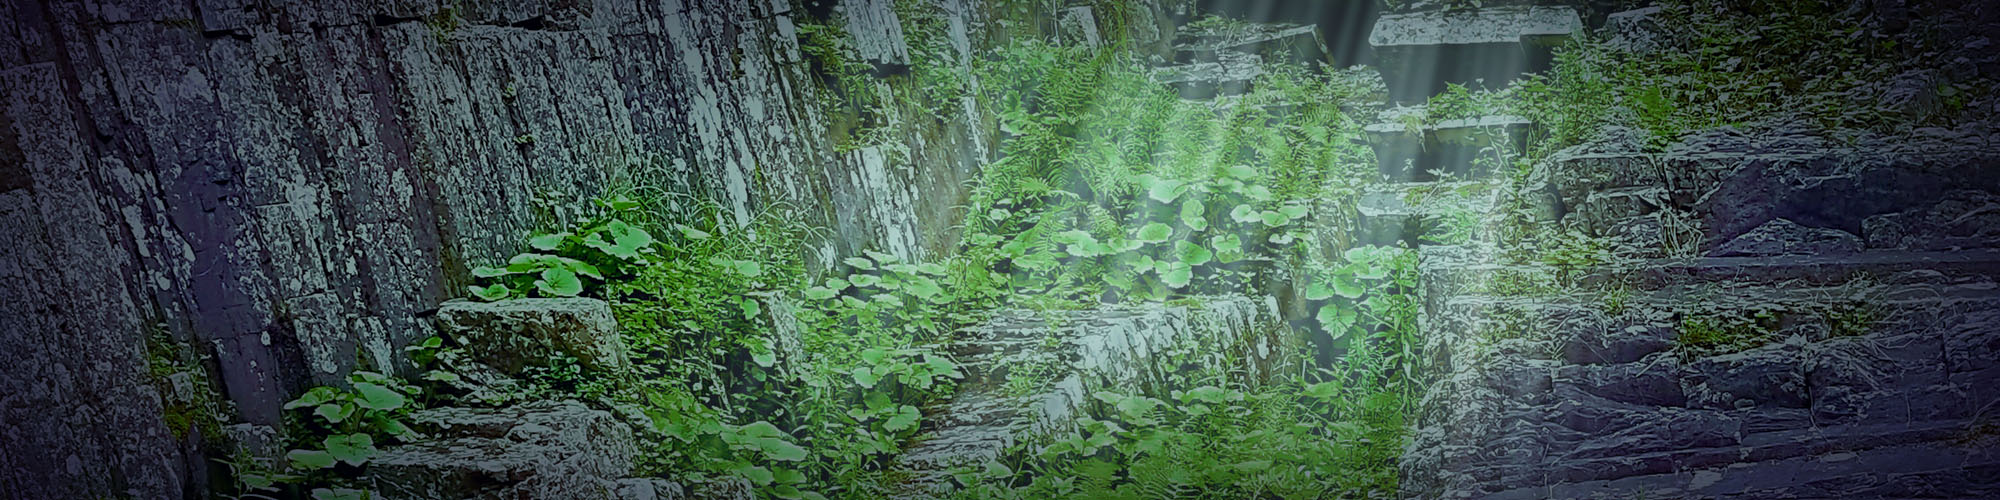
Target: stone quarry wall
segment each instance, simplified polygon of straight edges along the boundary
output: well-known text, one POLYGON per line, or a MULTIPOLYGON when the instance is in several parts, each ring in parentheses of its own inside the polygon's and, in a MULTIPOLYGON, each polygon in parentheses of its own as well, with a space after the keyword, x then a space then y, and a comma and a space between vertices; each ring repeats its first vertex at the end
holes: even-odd
POLYGON ((1991 231, 1996 184, 1981 124, 1954 130, 1933 129, 1852 149, 1781 131, 1750 136, 1726 129, 1693 136, 1662 154, 1639 153, 1635 145, 1614 140, 1560 153, 1543 166, 1550 182, 1545 196, 1565 222, 1608 238, 1630 258, 1580 277, 1573 292, 1507 290, 1557 271, 1502 263, 1474 248, 1426 247, 1422 253, 1424 371, 1434 381, 1413 424, 1413 436, 1401 465, 1406 498, 1987 498, 2000 494, 2000 458, 1991 453, 2000 392, 1993 388, 2000 323, 1992 312, 2000 303, 2000 236, 1991 231))
MULTIPOLYGON (((225 409, 250 425, 276 425, 281 403, 305 386, 341 381, 357 364, 391 365, 400 346, 430 334, 432 311, 463 288, 470 266, 510 255, 531 228, 562 221, 608 186, 639 179, 719 201, 739 224, 768 207, 785 204, 832 231, 813 251, 822 263, 866 248, 914 258, 950 249, 963 184, 992 154, 992 122, 970 97, 946 111, 886 109, 882 120, 910 122, 904 148, 835 148, 828 124, 854 117, 826 116, 827 89, 800 50, 797 33, 805 12, 786 0, 684 1, 561 0, 115 1, 7 0, 0 10, 0 232, 10 243, 0 256, 0 349, 12 354, 0 371, 9 388, 0 395, 0 488, 60 498, 110 494, 159 499, 202 489, 204 443, 222 438, 217 429, 171 430, 161 422, 192 401, 225 409), (213 376, 180 376, 167 397, 155 389, 162 353, 213 376)), ((848 0, 834 10, 873 64, 892 67, 909 52, 889 0, 848 0)), ((937 0, 948 24, 949 59, 962 66, 999 38, 986 6, 970 0, 937 0)), ((876 92, 916 92, 887 75, 868 80, 876 92)))

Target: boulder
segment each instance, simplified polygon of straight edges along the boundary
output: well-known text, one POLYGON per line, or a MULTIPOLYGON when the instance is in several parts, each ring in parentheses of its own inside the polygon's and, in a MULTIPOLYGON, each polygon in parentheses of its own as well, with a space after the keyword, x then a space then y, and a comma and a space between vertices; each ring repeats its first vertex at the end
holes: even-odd
POLYGON ((566 355, 593 369, 614 370, 626 366, 625 348, 609 306, 603 301, 585 298, 562 298, 558 299, 518 299, 495 302, 451 301, 440 307, 437 317, 440 332, 457 341, 477 360, 506 373, 517 373, 533 362, 557 355, 566 355))
POLYGON ((488 499, 589 500, 619 498, 620 486, 617 481, 630 473, 637 448, 631 428, 611 414, 571 401, 548 401, 500 409, 445 408, 419 412, 409 418, 419 429, 435 429, 428 440, 384 450, 369 461, 367 482, 384 499, 488 499))

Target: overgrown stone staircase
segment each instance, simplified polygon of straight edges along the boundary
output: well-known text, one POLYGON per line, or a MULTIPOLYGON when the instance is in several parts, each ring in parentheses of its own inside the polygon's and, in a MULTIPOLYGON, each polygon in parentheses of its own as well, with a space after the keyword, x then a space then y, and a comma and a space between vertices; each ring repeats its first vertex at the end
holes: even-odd
POLYGON ((965 375, 952 399, 927 409, 921 434, 896 461, 896 467, 909 477, 902 495, 921 498, 942 494, 954 486, 951 473, 957 467, 975 467, 1000 458, 1009 447, 1068 435, 1078 418, 1095 414, 1092 395, 1100 391, 1156 395, 1167 394, 1185 376, 1211 369, 1226 373, 1240 383, 1257 384, 1291 361, 1297 350, 1294 333, 1278 318, 1276 300, 1238 296, 1196 297, 1169 304, 1108 305, 1093 309, 1041 313, 1022 310, 1002 312, 986 323, 960 332, 951 349, 965 375))

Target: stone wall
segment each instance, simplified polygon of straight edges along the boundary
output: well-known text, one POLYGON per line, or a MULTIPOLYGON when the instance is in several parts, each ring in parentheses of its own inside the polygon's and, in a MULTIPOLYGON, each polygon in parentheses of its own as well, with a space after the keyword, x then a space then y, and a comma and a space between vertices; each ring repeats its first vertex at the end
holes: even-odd
MULTIPOLYGON (((470 267, 512 254, 532 228, 560 223, 609 186, 642 182, 720 201, 738 224, 775 205, 795 207, 833 236, 813 244, 814 259, 826 263, 867 248, 912 258, 950 249, 964 184, 992 154, 992 122, 970 97, 944 110, 886 110, 908 148, 835 149, 827 124, 852 117, 826 116, 827 89, 800 52, 797 32, 805 14, 786 0, 685 1, 573 0, 110 1, 10 0, 0 4, 0 95, 0 230, 12 243, 0 252, 1 348, 13 354, 0 400, 0 487, 54 497, 120 494, 148 498, 173 497, 203 489, 204 445, 221 437, 163 426, 165 408, 148 375, 147 338, 192 347, 179 362, 206 366, 211 388, 240 421, 269 427, 280 421, 280 404, 305 386, 339 382, 358 364, 393 365, 400 346, 427 336, 437 304, 461 294, 470 267)), ((1000 38, 980 1, 940 0, 956 65, 1000 38)), ((901 33, 891 1, 849 2, 835 9, 852 33, 901 33)), ((905 40, 880 36, 860 45, 880 54, 908 54, 905 40)), ((906 79, 886 75, 868 81, 877 93, 916 92, 906 79)))
POLYGON ((1432 383, 1416 417, 1401 468, 1406 498, 1985 498, 2000 494, 1992 417, 2000 398, 1990 382, 2000 366, 1990 352, 2000 343, 2000 321, 1989 312, 2000 305, 2000 236, 1981 229, 1995 191, 1990 150, 1976 145, 1985 132, 1973 124, 1962 130, 1919 130, 1906 137, 1864 140, 1876 147, 1846 149, 1786 131, 1751 136, 1724 129, 1694 136, 1660 154, 1640 154, 1634 145, 1599 144, 1558 155, 1544 165, 1561 224, 1606 237, 1619 260, 1572 275, 1569 284, 1533 285, 1561 273, 1535 264, 1508 264, 1476 248, 1428 247, 1422 250, 1424 372, 1432 383))

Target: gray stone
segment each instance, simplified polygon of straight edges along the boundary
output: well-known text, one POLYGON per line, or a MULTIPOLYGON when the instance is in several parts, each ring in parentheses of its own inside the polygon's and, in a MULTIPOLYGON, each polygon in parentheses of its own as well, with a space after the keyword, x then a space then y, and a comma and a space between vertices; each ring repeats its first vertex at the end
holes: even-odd
POLYGON ((1255 79, 1263 74, 1262 59, 1256 55, 1232 51, 1221 51, 1215 61, 1205 61, 1156 69, 1151 76, 1154 81, 1173 87, 1183 99, 1210 99, 1220 96, 1239 95, 1247 92, 1255 79))
POLYGON ((1583 30, 1581 19, 1573 8, 1553 6, 1523 6, 1517 5, 1465 10, 1447 9, 1385 14, 1378 19, 1368 38, 1378 57, 1378 65, 1389 84, 1391 98, 1398 102, 1411 103, 1418 102, 1445 89, 1447 83, 1497 88, 1528 71, 1536 71, 1548 65, 1554 45, 1583 30))
POLYGON ((609 306, 601 300, 582 298, 558 299, 517 299, 494 302, 455 300, 441 306, 437 315, 440 332, 450 336, 478 361, 510 374, 518 374, 524 367, 557 354, 573 357, 586 367, 602 370, 618 370, 626 365, 625 348, 609 306))
POLYGON ((1483 158, 1494 154, 1484 148, 1501 145, 1509 151, 1522 152, 1531 122, 1520 116, 1500 115, 1445 120, 1413 130, 1396 118, 1404 114, 1423 114, 1423 107, 1415 106, 1400 108, 1383 113, 1384 121, 1364 126, 1365 139, 1377 156, 1378 169, 1385 178, 1393 182, 1423 182, 1447 178, 1458 180, 1476 180, 1491 175, 1496 162, 1483 158))
POLYGON ((1259 23, 1238 21, 1223 26, 1204 29, 1185 27, 1178 32, 1175 61, 1184 63, 1217 61, 1222 53, 1229 52, 1257 55, 1261 60, 1273 63, 1294 64, 1312 68, 1327 62, 1328 52, 1316 24, 1259 23))
POLYGON ((1806 227, 1785 219, 1775 219, 1734 239, 1710 252, 1710 256, 1725 257, 1800 255, 1830 255, 1858 252, 1862 246, 1861 238, 1837 229, 1806 227))
POLYGON ((1248 378, 1238 382, 1261 383, 1292 358, 1296 335, 1278 317, 1276 300, 1236 296, 1194 297, 1188 305, 1109 305, 1093 310, 1058 312, 1060 319, 1029 311, 1004 311, 986 323, 960 332, 952 350, 964 375, 952 400, 927 410, 929 426, 896 461, 897 470, 912 475, 905 485, 911 495, 937 494, 951 486, 950 469, 999 459, 1007 448, 1022 443, 1039 443, 1075 432, 1075 420, 1092 412, 1093 394, 1103 391, 1164 397, 1178 387, 1175 375, 1190 369, 1216 368, 1248 378), (1042 366, 1043 372, 1019 373, 1032 366, 1042 366))
POLYGON ((1065 43, 1083 47, 1096 48, 1101 46, 1104 42, 1099 33, 1096 17, 1091 7, 1085 6, 1065 8, 1058 22, 1058 35, 1065 43))
POLYGON ((1648 54, 1660 49, 1666 42, 1659 16, 1661 8, 1656 6, 1613 13, 1607 16, 1603 30, 1606 35, 1606 44, 1615 49, 1641 55, 1648 54))
POLYGON ((591 409, 575 402, 542 402, 501 409, 448 408, 420 411, 409 418, 413 423, 439 429, 425 441, 384 449, 369 461, 367 475, 371 489, 386 499, 478 499, 529 498, 541 500, 619 498, 620 480, 630 473, 637 448, 630 427, 607 412, 591 409))
POLYGON ((2000 248, 2000 197, 1987 191, 1957 190, 1947 193, 1933 205, 1903 212, 1877 215, 1863 221, 1863 231, 1869 248, 1907 249, 1916 250, 1954 250, 1966 248, 2000 248))

